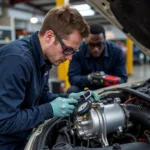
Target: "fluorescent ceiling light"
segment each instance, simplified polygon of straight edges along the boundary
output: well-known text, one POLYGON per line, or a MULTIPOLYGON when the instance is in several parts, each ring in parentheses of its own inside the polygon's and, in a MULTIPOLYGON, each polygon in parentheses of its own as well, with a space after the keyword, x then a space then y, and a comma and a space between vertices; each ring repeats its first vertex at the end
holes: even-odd
POLYGON ((38 22, 38 18, 36 17, 31 17, 30 20, 31 23, 36 24, 38 22))
POLYGON ((106 31, 106 34, 107 40, 115 39, 115 34, 111 31, 106 31))
POLYGON ((94 12, 88 4, 82 4, 78 5, 72 5, 71 7, 78 10, 81 15, 84 16, 90 16, 95 15, 95 10, 94 12))
POLYGON ((83 10, 88 10, 92 8, 87 4, 81 4, 79 5, 73 5, 70 7, 77 9, 78 11, 83 10))
POLYGON ((95 11, 94 11, 90 9, 89 10, 79 11, 79 13, 83 16, 91 16, 95 15, 95 11))

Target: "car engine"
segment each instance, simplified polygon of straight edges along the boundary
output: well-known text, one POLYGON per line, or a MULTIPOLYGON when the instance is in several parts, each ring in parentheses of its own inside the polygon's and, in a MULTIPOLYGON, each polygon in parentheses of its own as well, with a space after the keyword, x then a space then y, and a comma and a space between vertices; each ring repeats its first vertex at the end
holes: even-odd
POLYGON ((139 150, 143 149, 146 150, 150 149, 150 79, 144 82, 123 87, 112 87, 101 90, 98 93, 101 97, 99 102, 95 102, 91 103, 88 99, 90 97, 86 94, 82 97, 87 96, 86 100, 81 102, 76 108, 75 112, 70 117, 64 118, 56 118, 52 119, 47 123, 39 137, 38 141, 35 148, 36 150, 40 149, 49 150, 49 149, 54 150, 139 150))

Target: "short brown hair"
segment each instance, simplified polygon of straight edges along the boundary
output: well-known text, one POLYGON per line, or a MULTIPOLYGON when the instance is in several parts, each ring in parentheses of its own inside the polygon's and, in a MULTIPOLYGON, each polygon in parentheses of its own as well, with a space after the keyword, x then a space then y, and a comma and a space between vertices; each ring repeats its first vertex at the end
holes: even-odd
POLYGON ((45 17, 45 18, 42 24, 40 31, 39 30, 40 35, 44 35, 47 30, 52 30, 56 32, 60 35, 65 36, 71 34, 75 29, 78 30, 81 36, 82 37, 84 38, 88 36, 90 32, 89 30, 89 26, 88 24, 78 11, 76 9, 70 8, 70 5, 66 5, 59 7, 55 7, 50 10, 45 17))

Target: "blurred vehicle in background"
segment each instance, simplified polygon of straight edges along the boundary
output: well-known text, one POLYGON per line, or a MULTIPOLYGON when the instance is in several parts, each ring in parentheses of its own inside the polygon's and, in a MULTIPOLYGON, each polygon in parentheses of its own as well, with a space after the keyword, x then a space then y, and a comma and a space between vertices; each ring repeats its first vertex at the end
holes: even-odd
POLYGON ((133 63, 136 64, 144 64, 149 63, 150 58, 143 53, 139 47, 135 44, 133 44, 133 63))

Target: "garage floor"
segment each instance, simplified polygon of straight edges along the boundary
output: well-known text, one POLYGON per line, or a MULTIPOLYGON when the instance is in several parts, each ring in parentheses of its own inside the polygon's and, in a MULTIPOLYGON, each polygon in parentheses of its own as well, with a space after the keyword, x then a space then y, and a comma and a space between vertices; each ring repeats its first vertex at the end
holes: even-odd
POLYGON ((141 65, 135 65, 133 68, 133 74, 130 76, 129 77, 128 82, 133 81, 146 79, 150 78, 150 64, 143 64, 141 65))

